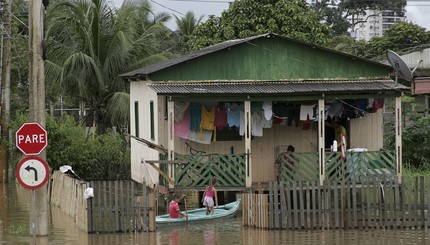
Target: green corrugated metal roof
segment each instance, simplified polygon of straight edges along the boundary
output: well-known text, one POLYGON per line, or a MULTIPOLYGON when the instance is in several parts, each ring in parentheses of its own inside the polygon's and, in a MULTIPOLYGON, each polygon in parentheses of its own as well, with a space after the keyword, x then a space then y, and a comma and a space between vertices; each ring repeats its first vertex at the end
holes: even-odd
MULTIPOLYGON (((177 80, 185 80, 184 73, 189 77, 191 73, 199 79, 204 79, 197 76, 203 75, 198 72, 203 68, 194 65, 182 66, 180 65, 190 64, 199 57, 198 65, 205 63, 209 70, 204 72, 205 76, 211 76, 206 72, 210 71, 221 76, 225 73, 227 68, 214 67, 214 64, 210 64, 211 59, 214 63, 220 62, 219 58, 232 59, 232 57, 227 56, 224 54, 220 57, 217 58, 212 56, 210 60, 200 60, 210 54, 223 50, 228 50, 234 46, 239 46, 240 44, 247 43, 255 46, 254 41, 261 38, 278 37, 290 43, 300 45, 317 50, 327 51, 331 54, 335 54, 345 58, 345 57, 352 58, 352 60, 360 61, 370 65, 371 64, 388 69, 390 69, 390 66, 337 51, 323 47, 310 44, 275 34, 265 34, 242 39, 230 40, 197 51, 171 60, 146 67, 139 69, 120 75, 120 77, 133 79, 138 78, 143 78, 146 80, 149 75, 149 80, 164 80, 166 74, 175 74, 175 76, 183 76, 177 80), (175 67, 179 67, 176 69, 172 69, 175 67), (165 69, 167 71, 163 73, 165 69)), ((251 64, 247 61, 241 68, 250 78, 256 74, 249 74, 251 70, 246 70, 248 65, 254 65, 256 64, 251 64)), ((334 67, 328 68, 329 64, 321 64, 320 68, 337 70, 340 67, 334 67)), ((293 62, 300 63, 291 53, 292 57, 288 62, 292 65, 293 62)), ((244 53, 235 53, 237 59, 244 59, 244 53)), ((367 75, 363 73, 363 77, 372 77, 372 72, 368 70, 367 75)), ((280 69, 275 67, 281 65, 281 64, 276 63, 271 65, 271 69, 280 69)), ((343 75, 345 78, 346 74, 357 71, 345 70, 343 75)), ((261 57, 252 57, 255 59, 259 59, 260 62, 269 62, 266 60, 261 60, 261 57)), ((277 54, 279 58, 283 57, 285 59, 286 54, 277 54)), ((285 62, 285 60, 274 61, 277 62, 285 62)), ((304 57, 310 53, 303 53, 304 57)), ((237 75, 228 73, 230 76, 237 75)), ((215 79, 222 77, 211 77, 215 79)), ((266 47, 262 47, 260 48, 267 49, 266 47)), ((262 68, 267 70, 267 67, 262 68)), ((224 78, 229 80, 229 77, 224 78)), ((330 78, 328 77, 320 77, 323 78, 330 78)), ((311 66, 315 64, 308 64, 311 66)), ((255 67, 251 69, 256 70, 255 67)), ((290 77, 283 77, 288 79, 290 77)))
POLYGON ((246 42, 268 35, 269 34, 263 34, 265 35, 260 35, 242 39, 229 40, 215 45, 210 46, 186 55, 153 65, 135 70, 124 74, 121 74, 120 77, 128 78, 141 76, 145 76, 150 74, 161 70, 177 64, 185 62, 196 58, 205 55, 221 50, 225 49, 238 44, 246 42))

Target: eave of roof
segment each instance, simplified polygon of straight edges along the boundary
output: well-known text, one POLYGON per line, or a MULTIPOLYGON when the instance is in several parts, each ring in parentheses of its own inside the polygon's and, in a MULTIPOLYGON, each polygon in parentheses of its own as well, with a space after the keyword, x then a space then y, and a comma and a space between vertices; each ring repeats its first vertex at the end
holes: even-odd
POLYGON ((153 89, 157 94, 162 95, 220 95, 243 94, 259 94, 263 95, 274 94, 294 94, 298 95, 302 94, 323 93, 361 93, 363 92, 372 93, 392 91, 407 91, 409 88, 394 81, 390 79, 384 79, 378 80, 367 79, 363 80, 343 80, 293 81, 240 81, 234 82, 230 81, 198 82, 163 82, 149 83, 149 87, 153 89))

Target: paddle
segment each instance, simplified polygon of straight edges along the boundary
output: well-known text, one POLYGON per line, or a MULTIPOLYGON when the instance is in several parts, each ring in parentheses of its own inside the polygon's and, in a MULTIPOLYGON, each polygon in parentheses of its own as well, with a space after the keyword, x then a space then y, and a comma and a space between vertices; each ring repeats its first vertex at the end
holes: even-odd
POLYGON ((188 225, 188 219, 187 206, 186 197, 184 197, 184 205, 186 217, 186 225, 188 225))

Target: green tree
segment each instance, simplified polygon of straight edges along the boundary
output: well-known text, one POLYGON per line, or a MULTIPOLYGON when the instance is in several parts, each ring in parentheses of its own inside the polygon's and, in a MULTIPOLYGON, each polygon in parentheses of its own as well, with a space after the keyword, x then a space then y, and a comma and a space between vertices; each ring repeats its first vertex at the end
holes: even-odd
POLYGON ((128 85, 118 75, 146 65, 166 60, 165 56, 157 55, 161 37, 169 30, 164 26, 169 17, 166 13, 154 15, 149 2, 145 0, 141 1, 126 0, 118 10, 112 7, 104 0, 67 0, 65 1, 58 1, 49 8, 46 18, 47 59, 45 64, 47 85, 61 84, 62 92, 86 104, 90 109, 90 116, 94 132, 99 125, 110 126, 115 125, 121 128, 128 121, 129 107, 127 100, 128 85), (114 117, 109 112, 121 113, 114 117), (118 99, 118 96, 127 96, 123 99, 118 99), (113 102, 123 102, 115 104, 113 102))
MULTIPOLYGON (((87 181, 94 180, 105 180, 130 179, 130 148, 128 143, 118 134, 111 131, 96 135, 94 138, 87 138, 85 129, 79 126, 73 118, 65 115, 64 118, 53 118, 48 115, 46 118, 46 129, 49 133, 49 143, 47 149, 47 161, 53 170, 58 170, 61 165, 70 165, 79 177, 87 181)), ((14 169, 23 156, 16 147, 15 140, 13 137, 9 143, 9 151, 14 169)), ((14 120, 11 121, 10 128, 14 134, 23 123, 28 121, 28 116, 24 114, 17 114, 14 120)))
POLYGON ((175 42, 178 46, 178 48, 177 48, 180 53, 184 53, 190 50, 190 47, 187 46, 188 41, 192 38, 194 31, 197 27, 202 21, 204 17, 202 14, 198 19, 192 11, 188 11, 185 15, 185 16, 180 18, 180 17, 175 16, 177 28, 175 32, 176 37, 175 42))
POLYGON ((392 25, 390 29, 385 32, 384 36, 380 37, 373 37, 368 43, 369 48, 368 51, 368 56, 373 57, 377 59, 380 57, 384 58, 386 50, 390 49, 397 52, 408 52, 412 51, 417 47, 428 44, 430 41, 430 32, 426 31, 426 29, 415 24, 407 22, 399 22, 393 25, 392 25))
MULTIPOLYGON (((414 97, 406 96, 402 96, 402 120, 404 120, 404 127, 402 131, 402 149, 403 165, 414 172, 426 172, 430 171, 430 116, 423 116, 422 112, 425 112, 425 107, 420 103, 416 101, 414 97)), ((384 125, 385 131, 389 134, 384 137, 384 147, 388 149, 395 150, 394 122, 384 125)))
POLYGON ((376 36, 367 42, 363 40, 357 41, 352 38, 345 36, 337 36, 330 39, 326 46, 349 54, 379 61, 386 59, 386 50, 390 49, 400 53, 405 53, 421 49, 428 46, 430 39, 430 32, 426 31, 426 29, 415 24, 407 22, 398 22, 391 27, 382 37, 376 36))
POLYGON ((310 10, 304 0, 262 0, 258 1, 252 0, 238 0, 231 3, 229 8, 223 12, 221 17, 210 16, 206 22, 197 27, 190 42, 192 48, 197 49, 218 43, 225 40, 241 38, 267 33, 275 33, 306 42, 317 44, 324 44, 330 31, 328 26, 320 23, 321 19, 318 14, 310 10))
POLYGON ((384 10, 391 10, 402 14, 403 10, 406 5, 406 0, 380 0, 376 1, 362 0, 311 0, 311 8, 322 16, 323 16, 324 20, 333 30, 333 35, 345 35, 348 33, 348 29, 356 25, 366 21, 366 20, 358 17, 365 15, 366 10, 373 10, 377 13, 384 10))

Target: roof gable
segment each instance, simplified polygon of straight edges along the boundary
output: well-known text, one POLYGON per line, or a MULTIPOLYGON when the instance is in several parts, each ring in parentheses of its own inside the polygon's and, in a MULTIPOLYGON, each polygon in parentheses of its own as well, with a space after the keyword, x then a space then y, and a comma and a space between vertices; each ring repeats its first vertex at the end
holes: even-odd
POLYGON ((265 34, 248 38, 228 41, 215 45, 181 57, 140 69, 121 75, 126 78, 144 78, 152 81, 227 80, 290 80, 327 79, 348 79, 379 78, 388 77, 391 67, 387 65, 360 58, 317 46, 304 43, 274 34, 265 34))

